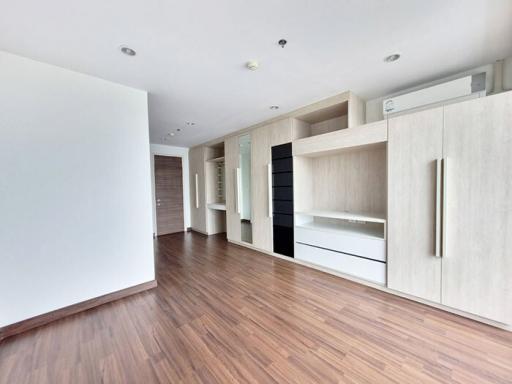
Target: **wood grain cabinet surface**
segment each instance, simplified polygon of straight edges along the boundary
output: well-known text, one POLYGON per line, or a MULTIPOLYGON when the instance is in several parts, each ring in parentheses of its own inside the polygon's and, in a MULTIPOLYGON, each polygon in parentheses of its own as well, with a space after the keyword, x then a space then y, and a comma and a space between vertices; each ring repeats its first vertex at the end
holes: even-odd
POLYGON ((388 125, 388 231, 388 287, 395 290, 436 302, 441 302, 441 259, 435 256, 436 235, 440 237, 440 228, 436 226, 436 199, 441 197, 436 195, 438 175, 437 160, 442 160, 443 136, 443 107, 389 119, 388 125))

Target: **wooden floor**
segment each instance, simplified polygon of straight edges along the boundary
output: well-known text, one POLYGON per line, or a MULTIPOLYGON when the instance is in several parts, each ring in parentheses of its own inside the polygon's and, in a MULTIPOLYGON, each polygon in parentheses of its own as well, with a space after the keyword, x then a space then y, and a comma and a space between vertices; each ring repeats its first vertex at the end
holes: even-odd
POLYGON ((4 340, 0 345, 0 383, 74 383, 296 383, 512 383, 512 334, 375 290, 326 274, 233 245, 229 245, 220 236, 209 237, 189 233, 163 236, 156 243, 158 288, 53 323, 35 330, 4 340))

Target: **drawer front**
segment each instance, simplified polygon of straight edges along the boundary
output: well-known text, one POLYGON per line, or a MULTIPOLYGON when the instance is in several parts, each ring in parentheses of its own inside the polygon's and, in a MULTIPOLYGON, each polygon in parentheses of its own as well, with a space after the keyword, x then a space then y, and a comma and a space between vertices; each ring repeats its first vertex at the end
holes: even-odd
POLYGON ((295 258, 304 261, 340 272, 348 274, 353 276, 380 284, 385 285, 386 281, 386 264, 382 262, 370 260, 318 248, 306 245, 295 243, 295 258))
POLYGON ((385 240, 375 239, 359 236, 354 236, 313 230, 305 228, 295 227, 295 237, 297 242, 308 244, 336 251, 355 255, 380 261, 386 261, 386 245, 385 240))

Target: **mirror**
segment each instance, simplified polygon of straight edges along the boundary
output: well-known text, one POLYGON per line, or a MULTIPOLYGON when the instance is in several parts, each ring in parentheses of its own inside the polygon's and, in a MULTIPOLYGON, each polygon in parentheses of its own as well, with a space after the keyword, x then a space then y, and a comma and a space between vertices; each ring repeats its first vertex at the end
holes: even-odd
POLYGON ((251 189, 251 139, 250 134, 247 134, 239 137, 239 169, 240 177, 239 175, 240 183, 239 187, 240 199, 240 209, 241 231, 241 239, 243 242, 252 243, 252 226, 251 222, 252 218, 251 189))

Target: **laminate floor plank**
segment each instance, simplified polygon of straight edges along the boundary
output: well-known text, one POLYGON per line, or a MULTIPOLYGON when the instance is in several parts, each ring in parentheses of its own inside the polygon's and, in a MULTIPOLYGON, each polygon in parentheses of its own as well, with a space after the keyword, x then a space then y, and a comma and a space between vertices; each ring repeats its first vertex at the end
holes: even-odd
POLYGON ((420 383, 489 383, 512 384, 512 333, 495 328, 343 279, 228 243, 221 234, 208 237, 194 233, 179 233, 159 237, 155 242, 156 264, 158 287, 54 322, 33 330, 6 339, 0 343, 0 384, 121 383, 287 383, 407 384, 420 383))

